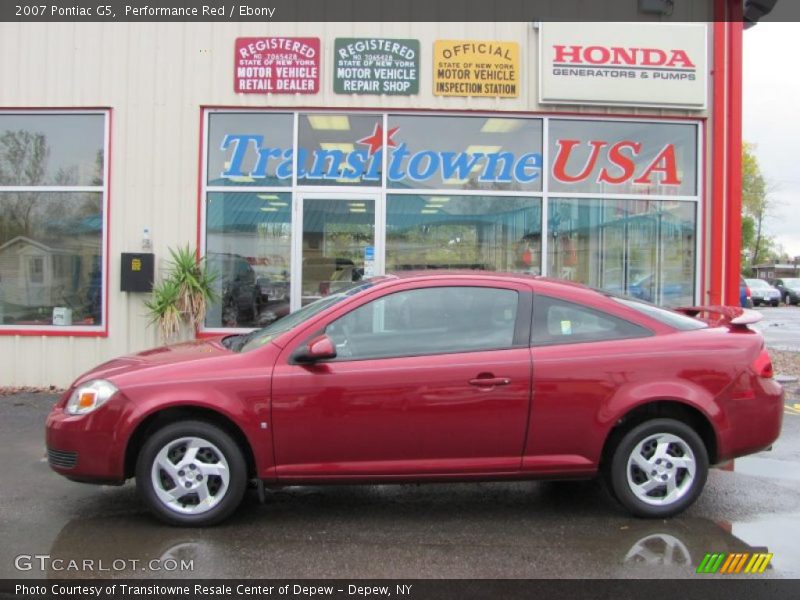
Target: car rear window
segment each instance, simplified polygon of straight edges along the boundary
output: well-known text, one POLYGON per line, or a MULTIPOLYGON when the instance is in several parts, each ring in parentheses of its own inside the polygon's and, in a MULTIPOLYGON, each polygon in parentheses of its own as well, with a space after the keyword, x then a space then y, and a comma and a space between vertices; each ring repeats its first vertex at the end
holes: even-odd
POLYGON ((651 331, 637 324, 597 310, 561 299, 540 294, 535 294, 534 299, 531 344, 535 346, 542 346, 606 341, 646 337, 652 335, 651 331))
POLYGON ((701 321, 678 312, 660 307, 650 303, 630 298, 615 296, 609 296, 616 301, 651 318, 676 329, 686 331, 707 328, 707 324, 701 321))

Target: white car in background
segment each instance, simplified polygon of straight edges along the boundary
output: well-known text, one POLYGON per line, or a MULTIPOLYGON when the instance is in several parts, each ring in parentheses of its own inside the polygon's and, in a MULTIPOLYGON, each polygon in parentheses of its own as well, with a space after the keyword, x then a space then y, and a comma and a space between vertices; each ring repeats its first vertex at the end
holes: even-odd
POLYGON ((750 288, 752 301, 754 306, 758 306, 762 304, 769 304, 774 307, 779 305, 781 297, 780 291, 761 279, 746 279, 747 286, 750 288))

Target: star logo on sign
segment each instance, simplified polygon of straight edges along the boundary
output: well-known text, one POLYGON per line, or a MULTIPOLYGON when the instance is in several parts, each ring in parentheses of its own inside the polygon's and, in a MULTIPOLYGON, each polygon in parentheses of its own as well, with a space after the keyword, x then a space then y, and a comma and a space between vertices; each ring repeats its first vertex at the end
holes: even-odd
MULTIPOLYGON (((369 154, 370 156, 381 150, 383 142, 383 131, 381 123, 376 123, 375 127, 371 135, 357 141, 358 144, 363 144, 369 146, 369 154)), ((388 130, 387 137, 387 146, 391 147, 395 147, 398 145, 393 141, 392 136, 398 131, 399 127, 395 127, 388 130)))

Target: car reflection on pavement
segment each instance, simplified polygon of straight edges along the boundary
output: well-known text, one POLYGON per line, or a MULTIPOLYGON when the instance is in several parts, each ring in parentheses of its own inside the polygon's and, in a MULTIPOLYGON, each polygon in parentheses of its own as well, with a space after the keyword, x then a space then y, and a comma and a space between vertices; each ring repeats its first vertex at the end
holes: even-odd
POLYGON ((730 533, 730 525, 689 517, 656 522, 625 518, 600 519, 591 512, 565 521, 556 515, 571 504, 584 506, 589 489, 596 498, 603 495, 591 483, 485 484, 481 493, 470 492, 470 486, 453 485, 431 486, 438 499, 427 504, 418 499, 418 486, 390 486, 289 488, 273 493, 263 507, 252 498, 226 527, 201 530, 164 528, 144 515, 75 518, 62 529, 50 550, 51 558, 101 560, 107 565, 117 557, 136 564, 137 568, 107 572, 79 572, 50 569, 48 577, 214 577, 263 578, 308 577, 568 577, 670 578, 692 576, 706 552, 766 552, 767 548, 750 546, 730 533), (155 558, 163 564, 192 562, 192 570, 148 571, 146 566, 155 558), (531 495, 536 495, 536 510, 530 510, 531 495), (369 518, 370 528, 357 526, 369 518), (486 494, 498 501, 485 503, 486 494), (456 498, 454 507, 444 498, 456 498))

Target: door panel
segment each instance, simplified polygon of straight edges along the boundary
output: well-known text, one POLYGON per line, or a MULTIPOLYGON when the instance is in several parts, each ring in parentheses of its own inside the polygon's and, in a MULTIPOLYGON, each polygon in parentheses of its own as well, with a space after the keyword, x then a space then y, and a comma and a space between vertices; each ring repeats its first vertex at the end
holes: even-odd
POLYGON ((316 366, 279 364, 273 373, 273 428, 279 477, 288 476, 438 474, 519 470, 524 441, 529 402, 530 356, 528 348, 497 351, 324 363, 316 366), (483 386, 471 384, 470 380, 489 375, 509 380, 505 385, 483 386))

